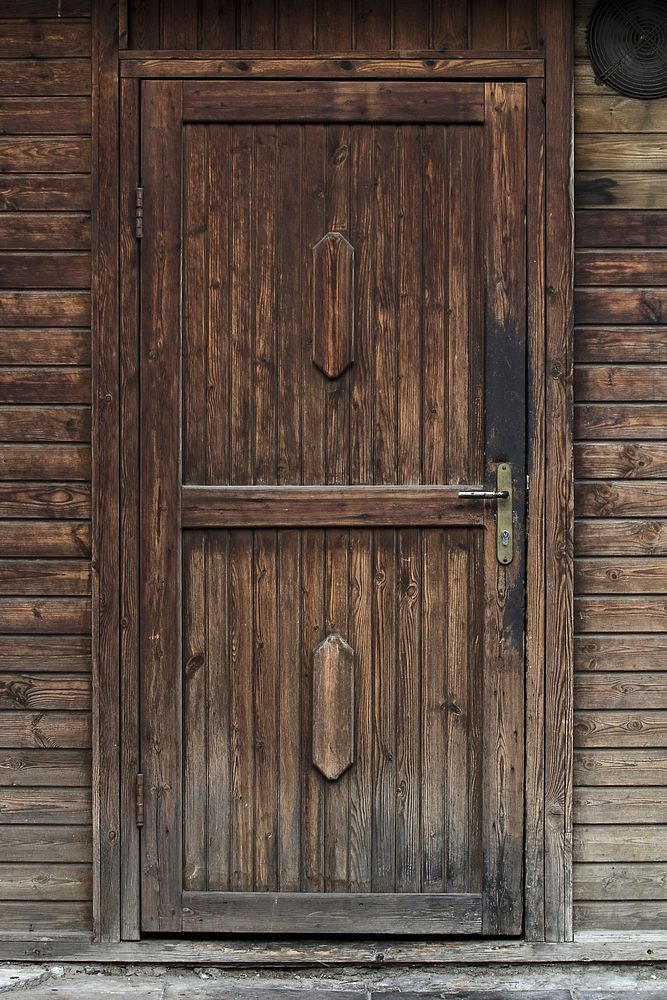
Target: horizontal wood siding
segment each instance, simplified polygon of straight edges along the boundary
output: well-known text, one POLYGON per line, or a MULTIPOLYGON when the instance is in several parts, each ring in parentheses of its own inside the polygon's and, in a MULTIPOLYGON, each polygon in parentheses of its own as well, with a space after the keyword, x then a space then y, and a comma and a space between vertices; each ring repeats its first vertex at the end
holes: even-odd
POLYGON ((0 5, 0 937, 89 932, 91 925, 92 872, 90 760, 91 735, 90 396, 90 183, 91 147, 90 11, 88 3, 65 4, 45 0, 23 5, 27 16, 3 17, 7 8, 17 14, 18 4, 0 5))
POLYGON ((667 538, 667 102, 645 102, 626 99, 595 83, 585 48, 585 28, 593 3, 581 0, 577 4, 575 95, 576 240, 575 347, 576 564, 574 874, 574 929, 654 930, 667 928, 667 538))

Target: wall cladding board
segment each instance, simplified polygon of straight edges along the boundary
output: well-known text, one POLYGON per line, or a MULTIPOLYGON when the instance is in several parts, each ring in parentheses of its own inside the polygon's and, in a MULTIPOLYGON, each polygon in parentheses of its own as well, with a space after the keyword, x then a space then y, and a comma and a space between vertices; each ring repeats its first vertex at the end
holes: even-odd
POLYGON ((91 142, 90 5, 86 0, 7 2, 0 5, 0 369, 0 895, 0 935, 90 931, 91 923, 92 871, 90 761, 91 660, 90 497, 90 149, 91 142))
MULTIPOLYGON (((0 11, 0 545, 0 934, 90 930, 91 922, 90 702, 90 263, 91 155, 90 0, 4 0, 0 11)), ((667 841, 667 435, 667 102, 629 102, 596 85, 584 51, 582 31, 593 0, 579 0, 576 67, 577 328, 577 600, 575 758, 575 927, 665 928, 667 841)), ((535 0, 425 0, 423 9, 412 0, 315 0, 242 3, 217 0, 129 0, 126 46, 135 49, 279 49, 383 52, 389 49, 530 50, 540 46, 535 0)))
POLYGON ((655 930, 667 927, 667 729, 664 725, 667 691, 667 357, 667 99, 648 102, 626 99, 595 83, 585 47, 585 28, 593 3, 581 0, 576 4, 575 151, 577 226, 575 313, 576 562, 574 875, 575 927, 581 929, 655 930))

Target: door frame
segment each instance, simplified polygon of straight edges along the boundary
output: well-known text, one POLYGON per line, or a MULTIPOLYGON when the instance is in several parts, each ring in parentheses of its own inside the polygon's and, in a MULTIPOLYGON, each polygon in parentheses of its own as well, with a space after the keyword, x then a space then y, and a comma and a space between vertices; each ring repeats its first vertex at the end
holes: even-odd
MULTIPOLYGON (((95 939, 102 941, 139 940, 139 836, 134 816, 138 747, 138 572, 136 552, 138 443, 137 373, 138 293, 135 281, 139 244, 134 233, 137 157, 119 156, 120 150, 138 149, 139 79, 195 76, 216 79, 316 75, 395 79, 519 79, 528 85, 528 436, 530 491, 527 540, 525 839, 525 940, 571 940, 571 857, 573 560, 572 555, 572 330, 571 56, 569 10, 544 0, 550 14, 547 60, 530 54, 432 59, 433 53, 393 59, 319 54, 299 59, 264 53, 225 58, 154 58, 143 53, 119 63, 117 49, 107 43, 95 47, 95 192, 98 206, 94 239, 94 565, 95 569, 94 804, 95 939)), ((97 38, 108 39, 115 5, 97 4, 97 38)))
MULTIPOLYGON (((314 81, 314 90, 295 97, 295 82, 156 80, 141 80, 141 181, 144 191, 145 234, 140 250, 140 398, 141 451, 140 538, 140 770, 144 773, 145 824, 141 837, 141 926, 147 932, 261 931, 269 919, 274 930, 313 933, 314 920, 306 915, 314 904, 319 914, 318 933, 342 927, 400 933, 406 911, 411 913, 411 933, 519 935, 523 927, 525 590, 524 585, 524 531, 525 503, 527 251, 525 233, 527 191, 526 84, 506 81, 375 84, 362 81, 314 81), (180 277, 188 284, 185 253, 188 242, 185 216, 190 186, 184 158, 200 122, 288 122, 290 100, 300 122, 332 123, 348 116, 328 107, 334 90, 341 99, 360 102, 350 121, 382 125, 398 118, 393 103, 406 100, 407 122, 424 122, 430 117, 476 133, 483 146, 485 259, 468 261, 469 275, 486 274, 485 339, 469 350, 485 353, 484 410, 479 413, 479 435, 485 425, 484 464, 467 482, 492 483, 499 462, 513 462, 514 502, 520 526, 512 567, 499 572, 491 509, 468 504, 460 513, 443 507, 431 524, 443 528, 484 524, 483 556, 468 534, 486 581, 485 612, 479 607, 482 685, 473 715, 484 719, 477 748, 482 773, 472 783, 481 793, 479 826, 482 886, 445 886, 442 893, 351 888, 322 893, 305 875, 308 892, 211 890, 184 876, 185 859, 199 867, 187 850, 193 791, 187 787, 190 736, 182 729, 188 702, 186 688, 178 698, 189 610, 180 600, 189 547, 182 528, 251 526, 254 517, 227 520, 215 489, 181 487, 181 481, 205 483, 205 478, 181 478, 179 451, 188 451, 186 431, 178 425, 180 386, 179 318, 186 324, 180 335, 186 355, 188 305, 179 301, 180 277), (375 87, 374 113, 366 112, 362 91, 375 87), (433 115, 416 110, 431 89, 433 115), (397 88, 390 98, 381 91, 397 88), (495 209, 506 196, 508 206, 495 209)), ((428 523, 424 508, 417 520, 406 508, 394 527, 428 523)), ((284 514, 266 519, 266 527, 289 527, 291 519, 284 514)), ((448 482, 463 470, 458 459, 449 469, 448 482)), ((307 246, 322 233, 318 225, 305 236, 307 246)), ((367 526, 387 524, 374 519, 370 503, 367 526)), ((134 283, 132 269, 123 279, 123 288, 134 283)), ((459 435, 448 421, 451 447, 459 435)), ((463 216, 456 212, 453 231, 457 232, 463 216)), ((304 515, 304 522, 315 529, 317 521, 304 515)), ((323 522, 335 528, 338 516, 323 522)), ((479 336, 478 319, 470 328, 479 336)), ((481 322, 481 299, 475 309, 481 322)))

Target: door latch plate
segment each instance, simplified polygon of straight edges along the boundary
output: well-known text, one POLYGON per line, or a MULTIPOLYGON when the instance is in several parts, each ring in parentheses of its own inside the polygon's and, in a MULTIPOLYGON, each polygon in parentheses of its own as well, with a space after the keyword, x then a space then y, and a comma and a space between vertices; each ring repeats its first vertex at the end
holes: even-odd
POLYGON ((512 472, 510 463, 500 463, 497 467, 497 489, 499 496, 497 500, 496 523, 497 558, 500 563, 506 565, 511 563, 513 559, 513 507, 512 484, 512 472))

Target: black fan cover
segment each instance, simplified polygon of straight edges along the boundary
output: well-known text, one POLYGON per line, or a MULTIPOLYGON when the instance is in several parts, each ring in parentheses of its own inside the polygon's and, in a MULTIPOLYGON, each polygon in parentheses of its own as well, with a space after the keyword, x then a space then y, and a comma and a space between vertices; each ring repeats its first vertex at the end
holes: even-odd
POLYGON ((590 56, 598 81, 606 84, 623 95, 646 100, 667 96, 667 0, 601 0, 595 8, 590 20, 587 39, 590 56))

